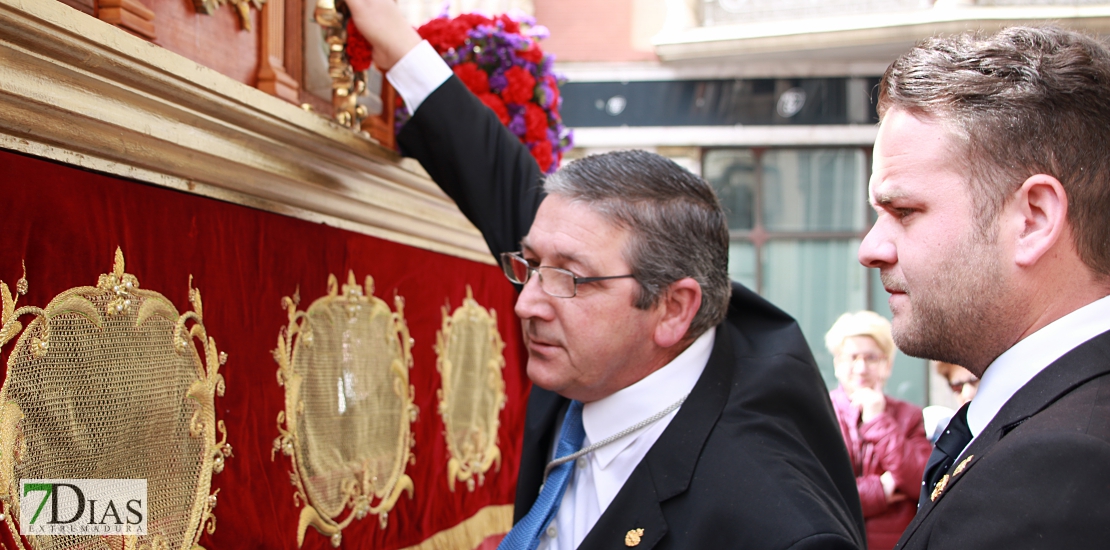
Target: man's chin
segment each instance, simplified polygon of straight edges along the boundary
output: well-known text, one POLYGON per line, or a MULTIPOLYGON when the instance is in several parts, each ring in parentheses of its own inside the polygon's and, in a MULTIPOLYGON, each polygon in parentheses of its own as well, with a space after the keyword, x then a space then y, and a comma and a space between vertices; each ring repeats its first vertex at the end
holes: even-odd
POLYGON ((534 385, 544 389, 558 393, 565 385, 565 377, 559 375, 561 372, 565 372, 565 367, 562 367, 549 358, 539 357, 530 354, 526 367, 528 377, 534 385))

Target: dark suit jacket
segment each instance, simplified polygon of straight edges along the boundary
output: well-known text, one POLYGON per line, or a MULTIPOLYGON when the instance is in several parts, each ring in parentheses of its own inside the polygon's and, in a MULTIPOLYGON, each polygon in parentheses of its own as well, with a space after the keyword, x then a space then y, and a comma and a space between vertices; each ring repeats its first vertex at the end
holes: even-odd
POLYGON ((956 465, 971 457, 963 471, 952 476, 943 493, 921 507, 896 548, 917 549, 1066 549, 1107 548, 1110 544, 1110 331, 1077 347, 1056 361, 1019 390, 956 461, 956 465))
MULTIPOLYGON (((685 548, 818 549, 863 548, 862 519, 855 481, 826 390, 808 347, 793 319, 744 287, 734 283, 728 319, 716 328, 716 341, 709 362, 686 402, 586 537, 580 548, 623 548, 627 531, 644 528, 641 548, 685 548)), ((518 249, 542 198, 540 172, 528 152, 454 76, 427 98, 398 137, 405 152, 416 158, 482 232, 494 254, 518 249)), ((536 499, 565 398, 534 386, 529 399, 514 518, 520 520, 536 499)))

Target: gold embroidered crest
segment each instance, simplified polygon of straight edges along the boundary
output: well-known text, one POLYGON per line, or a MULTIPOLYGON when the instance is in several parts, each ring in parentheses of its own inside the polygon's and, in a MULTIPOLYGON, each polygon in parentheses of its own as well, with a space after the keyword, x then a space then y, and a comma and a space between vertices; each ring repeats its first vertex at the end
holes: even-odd
POLYGON ((936 500, 944 490, 950 478, 948 474, 945 474, 936 484, 931 494, 930 499, 935 502, 936 500))
POLYGON ((625 539, 625 543, 627 547, 634 547, 638 545, 641 541, 644 532, 644 528, 639 528, 630 530, 626 534, 625 539))
POLYGON ((45 308, 26 306, 16 309, 16 299, 27 290, 26 278, 19 280, 15 297, 1 282, 0 347, 19 336, 6 365, 6 376, 0 394, 0 495, 4 522, 17 534, 20 510, 18 489, 21 478, 146 479, 150 521, 147 535, 118 537, 64 536, 30 536, 26 538, 35 549, 71 548, 108 549, 115 543, 131 548, 194 548, 203 530, 214 532, 216 493, 210 493, 213 474, 221 472, 230 453, 224 421, 216 419, 215 396, 224 394, 225 382, 218 369, 227 361, 205 329, 201 296, 189 280, 191 310, 179 315, 174 304, 158 292, 142 289, 136 276, 126 273, 123 252, 117 248, 112 272, 100 276, 96 286, 71 288, 54 297, 45 308), (24 330, 18 318, 33 317, 24 330))
POLYGON ((299 292, 282 300, 290 323, 280 332, 274 356, 279 365, 277 382, 285 387, 285 409, 277 415, 279 435, 275 440, 271 458, 279 451, 292 459, 295 504, 304 503, 297 530, 298 547, 302 544, 309 524, 338 547, 342 540, 341 531, 353 521, 375 513, 383 530, 387 526, 388 514, 404 491, 412 497, 414 485, 404 469, 415 460, 412 450, 415 441, 410 427, 418 413, 409 377, 412 343, 404 317, 404 300, 397 296, 393 312, 384 301, 373 296, 373 279, 367 275, 364 287, 357 284, 351 271, 341 293, 334 274, 328 278, 328 295, 316 300, 306 311, 298 311, 299 292))
POLYGON ((965 470, 974 457, 974 455, 970 455, 967 457, 957 465, 952 474, 953 477, 957 476, 965 470))
POLYGON ((466 297, 460 307, 448 316, 448 308, 444 306, 442 327, 436 336, 437 369, 441 375, 442 387, 437 393, 439 400, 438 410, 444 421, 446 442, 450 457, 448 463, 448 486, 453 492, 456 481, 465 483, 469 491, 484 483, 484 474, 495 464, 500 468, 501 455, 497 443, 500 413, 506 402, 505 385, 502 373, 505 363, 502 353, 505 346, 498 331, 496 311, 488 311, 473 299, 472 290, 468 285, 466 297))

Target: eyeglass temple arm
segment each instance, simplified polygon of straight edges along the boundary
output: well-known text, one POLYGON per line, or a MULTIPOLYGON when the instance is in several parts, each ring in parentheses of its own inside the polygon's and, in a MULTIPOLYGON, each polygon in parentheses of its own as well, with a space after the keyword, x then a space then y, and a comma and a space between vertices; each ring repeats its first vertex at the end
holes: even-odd
POLYGON ((579 277, 575 276, 576 283, 586 283, 605 280, 624 278, 630 278, 634 277, 634 274, 628 274, 624 275, 613 276, 591 277, 579 277))

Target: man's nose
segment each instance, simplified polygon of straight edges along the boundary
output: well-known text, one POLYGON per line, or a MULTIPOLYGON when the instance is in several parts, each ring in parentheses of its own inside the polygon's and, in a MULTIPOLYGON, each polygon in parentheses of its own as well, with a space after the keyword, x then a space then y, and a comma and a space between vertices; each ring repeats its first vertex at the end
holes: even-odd
POLYGON ((523 286, 517 300, 514 310, 517 316, 522 319, 538 318, 548 320, 553 318, 553 310, 551 300, 556 299, 547 294, 542 288, 539 274, 534 272, 523 286))
POLYGON ((897 251, 893 241, 889 238, 881 217, 864 237, 858 251, 858 259, 861 264, 870 268, 880 268, 897 264, 897 251))

